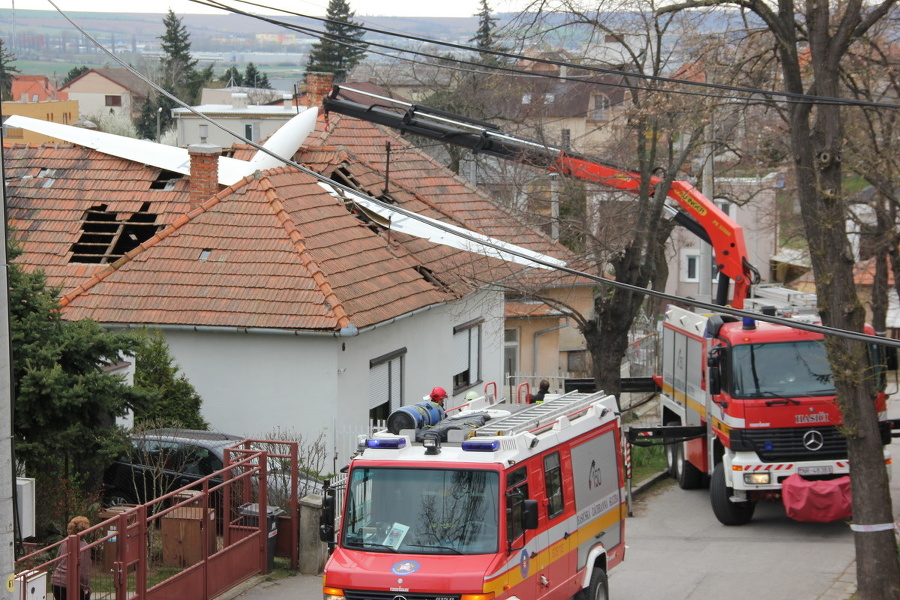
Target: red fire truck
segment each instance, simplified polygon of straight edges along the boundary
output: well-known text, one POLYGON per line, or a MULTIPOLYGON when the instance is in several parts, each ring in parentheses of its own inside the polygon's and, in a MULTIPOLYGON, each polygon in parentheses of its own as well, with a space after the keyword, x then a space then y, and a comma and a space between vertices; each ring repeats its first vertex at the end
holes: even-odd
POLYGON ((335 489, 327 489, 321 536, 333 550, 323 574, 324 600, 386 598, 482 600, 568 600, 574 596, 593 600, 607 597, 607 572, 624 559, 624 484, 621 452, 622 432, 614 396, 573 392, 535 404, 498 404, 492 396, 482 396, 445 415, 439 406, 426 402, 396 411, 388 418, 388 429, 361 440, 360 450, 350 463, 341 507, 335 505, 335 489), (342 509, 336 524, 336 509, 342 509))
MULTIPOLYGON (((630 428, 627 436, 636 444, 666 443, 670 471, 683 488, 699 487, 709 480, 712 506, 716 517, 727 526, 750 522, 758 499, 782 499, 790 516, 800 520, 829 521, 849 514, 849 487, 846 439, 840 434, 841 417, 821 334, 752 320, 741 321, 725 315, 703 315, 670 306, 664 322, 662 367, 647 389, 661 392, 662 427, 630 428)), ((325 109, 471 149, 475 152, 524 162, 613 189, 632 192, 654 189, 661 181, 655 177, 647 179, 609 163, 501 133, 493 124, 350 89, 351 99, 337 86, 325 102, 325 109)), ((751 286, 759 282, 758 272, 749 264, 741 228, 688 182, 674 181, 667 196, 678 205, 674 219, 713 246, 719 278, 715 303, 736 308, 767 306, 776 299, 752 299, 751 286), (729 300, 729 282, 735 283, 729 300)), ((886 462, 890 460, 891 421, 887 421, 883 347, 871 345, 871 362, 878 390, 876 401, 886 462)), ((623 382, 623 390, 640 391, 642 386, 623 382)), ((818 316, 806 315, 807 322, 818 322, 818 316)), ((793 314, 792 309, 781 312, 784 317, 793 314)))

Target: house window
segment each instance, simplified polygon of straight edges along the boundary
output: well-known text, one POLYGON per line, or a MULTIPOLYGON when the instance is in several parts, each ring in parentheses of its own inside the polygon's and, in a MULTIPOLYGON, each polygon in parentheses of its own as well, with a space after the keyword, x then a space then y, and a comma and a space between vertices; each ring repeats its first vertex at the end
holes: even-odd
POLYGON ((105 106, 110 107, 122 107, 122 97, 119 95, 105 95, 105 106))
POLYGON ((571 133, 570 129, 565 128, 561 130, 561 148, 564 150, 569 150, 571 145, 571 133))
MULTIPOLYGON (((695 250, 691 251, 687 251, 682 254, 681 275, 681 281, 688 283, 696 283, 700 281, 700 255, 698 251, 695 250)), ((716 281, 718 272, 713 259, 710 274, 710 280, 716 281)))
POLYGON ((478 319, 473 321, 454 327, 453 336, 453 376, 454 394, 477 384, 481 381, 481 340, 483 319, 478 319))
POLYGON ((723 211, 723 213, 728 216, 732 216, 732 212, 731 207, 732 207, 732 203, 726 200, 721 199, 717 199, 713 202, 723 211))
POLYGON ((523 105, 527 105, 531 103, 532 97, 533 96, 529 93, 524 93, 526 94, 523 94, 521 102, 523 105))
POLYGON ((559 452, 555 452, 544 457, 544 469, 545 489, 547 501, 548 520, 562 514, 564 508, 564 501, 561 469, 559 452))
POLYGON ((552 104, 555 100, 555 95, 551 93, 547 93, 549 94, 544 94, 543 98, 544 104, 552 104))
POLYGON ((257 141, 255 135, 255 129, 254 124, 250 123, 246 123, 244 126, 244 137, 249 140, 254 142, 257 141))
POLYGON ((369 419, 373 422, 386 420, 390 413, 404 405, 404 396, 403 389, 406 347, 405 347, 371 360, 369 378, 369 419))
POLYGON ((4 125, 4 136, 7 138, 16 139, 20 139, 24 137, 24 130, 21 128, 17 128, 9 127, 4 125))
POLYGON ((684 282, 699 282, 699 268, 700 258, 699 254, 691 253, 684 253, 682 257, 682 276, 681 280, 684 282))
POLYGON ((592 100, 591 115, 592 120, 597 121, 602 121, 607 120, 610 106, 610 101, 607 96, 600 94, 596 94, 591 97, 592 100))

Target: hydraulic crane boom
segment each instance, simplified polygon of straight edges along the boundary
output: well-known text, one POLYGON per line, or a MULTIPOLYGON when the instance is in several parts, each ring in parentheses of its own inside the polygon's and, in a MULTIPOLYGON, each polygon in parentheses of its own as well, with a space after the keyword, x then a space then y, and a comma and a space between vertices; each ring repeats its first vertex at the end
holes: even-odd
MULTIPOLYGON (((519 161, 613 189, 638 194, 644 182, 641 175, 607 162, 504 134, 495 125, 424 106, 412 104, 354 89, 335 86, 324 102, 325 111, 338 113, 470 149, 474 152, 519 161), (372 104, 365 104, 340 96, 341 91, 373 99, 372 104)), ((728 302, 729 280, 734 282, 733 307, 742 309, 744 300, 749 297, 751 285, 759 282, 759 273, 749 262, 741 228, 713 202, 706 198, 692 185, 685 181, 672 181, 667 194, 683 211, 675 211, 675 221, 713 246, 719 276, 716 303, 724 306, 728 302)), ((646 183, 651 194, 664 180, 652 175, 646 183)))

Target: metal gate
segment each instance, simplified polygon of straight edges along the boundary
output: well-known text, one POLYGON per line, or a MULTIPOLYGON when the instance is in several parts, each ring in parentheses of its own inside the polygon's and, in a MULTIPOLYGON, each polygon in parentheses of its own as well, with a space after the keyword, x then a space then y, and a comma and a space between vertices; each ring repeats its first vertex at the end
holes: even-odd
MULTIPOLYGON (((66 586, 68 590, 78 589, 82 568, 89 573, 92 599, 155 600, 211 599, 254 575, 268 571, 274 531, 268 503, 268 471, 272 458, 289 465, 290 493, 288 515, 292 546, 297 546, 298 517, 297 490, 297 444, 293 442, 265 442, 246 440, 227 450, 223 469, 187 486, 164 495, 144 505, 114 507, 116 515, 80 533, 21 558, 16 562, 17 600, 32 597, 29 593, 42 586, 50 597, 50 576, 62 561, 67 565, 66 586), (271 453, 258 449, 261 444, 270 449, 284 451, 271 453)), ((297 549, 291 555, 293 569, 297 567, 297 549)))

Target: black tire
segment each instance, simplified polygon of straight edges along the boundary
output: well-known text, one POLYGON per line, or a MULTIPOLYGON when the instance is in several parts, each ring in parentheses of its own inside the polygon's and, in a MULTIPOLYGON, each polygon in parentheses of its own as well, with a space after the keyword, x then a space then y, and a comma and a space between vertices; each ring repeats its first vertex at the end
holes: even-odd
POLYGON ((673 476, 676 480, 680 488, 685 490, 702 488, 704 477, 704 473, 702 472, 685 458, 685 446, 686 442, 668 445, 667 448, 672 447, 673 463, 672 467, 674 470, 673 476))
POLYGON ((717 519, 726 526, 738 526, 747 524, 751 521, 755 510, 755 502, 749 501, 736 503, 731 501, 732 488, 726 487, 724 465, 721 461, 714 469, 710 486, 710 500, 713 511, 717 519))
POLYGON ((574 598, 574 600, 609 600, 608 580, 606 571, 601 568, 594 568, 592 572, 589 587, 581 590, 574 598))
MULTIPOLYGON (((676 448, 677 444, 665 444, 665 453, 667 465, 667 471, 670 477, 677 480, 676 457, 676 448)), ((681 422, 675 421, 671 421, 664 424, 666 427, 679 426, 681 422)))

